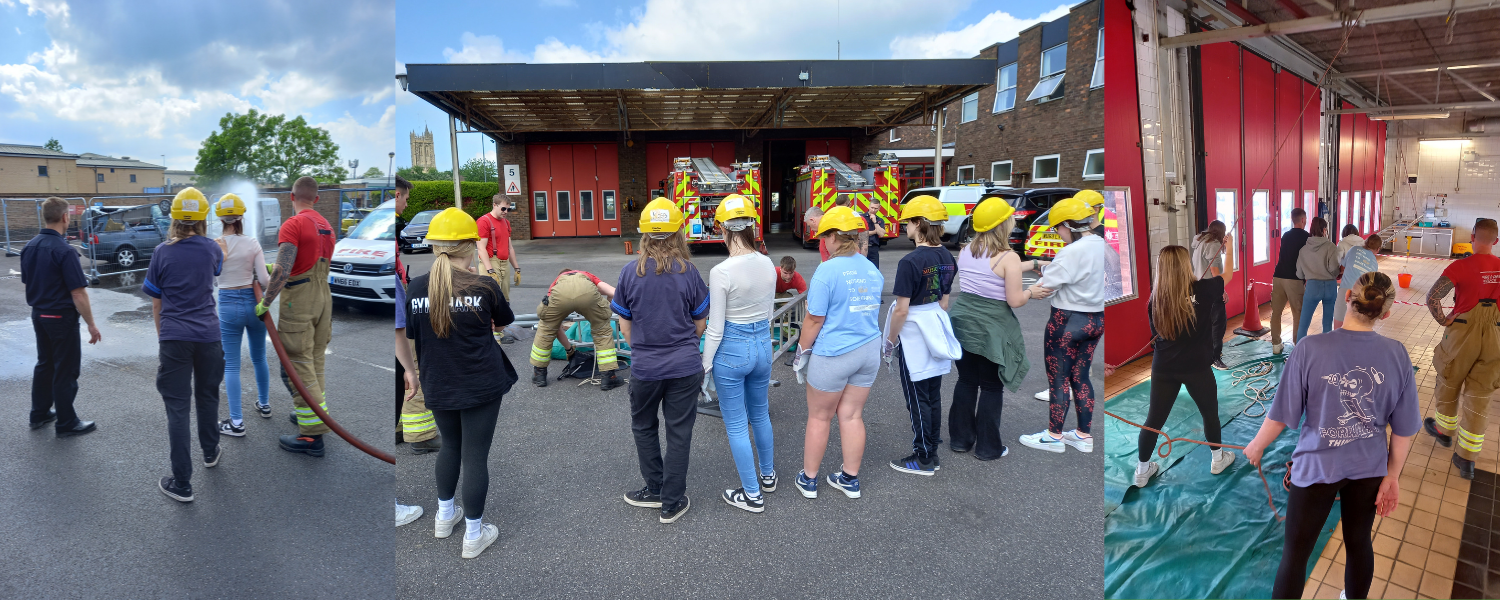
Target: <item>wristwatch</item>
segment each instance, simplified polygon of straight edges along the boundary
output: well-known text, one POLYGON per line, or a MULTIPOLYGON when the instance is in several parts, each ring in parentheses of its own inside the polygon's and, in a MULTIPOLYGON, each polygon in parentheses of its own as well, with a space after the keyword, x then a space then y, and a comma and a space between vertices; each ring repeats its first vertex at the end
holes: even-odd
POLYGON ((496 273, 495 269, 491 268, 489 269, 487 269, 487 273, 492 275, 496 274, 496 273))

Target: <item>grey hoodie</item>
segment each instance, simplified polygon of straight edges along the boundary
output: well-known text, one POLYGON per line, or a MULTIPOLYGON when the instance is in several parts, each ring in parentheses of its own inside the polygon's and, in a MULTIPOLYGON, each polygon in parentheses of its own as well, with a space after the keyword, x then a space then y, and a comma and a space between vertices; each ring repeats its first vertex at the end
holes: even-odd
POLYGON ((1310 236, 1298 256, 1296 267, 1298 278, 1305 280, 1337 280, 1339 271, 1339 254, 1337 246, 1326 237, 1320 236, 1310 236))

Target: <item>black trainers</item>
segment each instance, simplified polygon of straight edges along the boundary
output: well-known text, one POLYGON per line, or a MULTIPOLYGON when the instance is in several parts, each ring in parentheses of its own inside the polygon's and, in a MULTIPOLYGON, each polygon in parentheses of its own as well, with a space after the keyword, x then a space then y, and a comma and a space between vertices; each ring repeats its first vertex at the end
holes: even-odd
POLYGON ((56 421, 56 411, 49 411, 49 415, 41 421, 33 421, 29 422, 29 428, 32 430, 36 430, 41 428, 56 421))
POLYGON ((608 371, 604 371, 603 380, 600 389, 603 391, 611 390, 619 387, 623 385, 623 382, 618 378, 617 371, 613 370, 608 371))
POLYGON ((1231 368, 1225 364, 1220 358, 1212 363, 1212 367, 1217 370, 1228 370, 1231 368))
POLYGON ((1444 448, 1450 448, 1452 445, 1452 439, 1451 435, 1442 433, 1438 428, 1434 418, 1429 417, 1423 420, 1423 430, 1429 435, 1435 438, 1436 442, 1444 448))
POLYGON ((238 426, 233 424, 232 419, 226 419, 219 422, 218 428, 221 435, 227 435, 237 437, 244 437, 246 429, 242 424, 238 426))
POLYGON ((772 474, 759 476, 759 482, 760 488, 763 493, 775 492, 778 479, 775 473, 772 474))
POLYGON ((292 435, 282 435, 279 439, 279 444, 282 449, 290 452, 301 453, 316 457, 322 457, 324 454, 324 444, 320 436, 292 435))
POLYGON ((714 400, 700 400, 697 405, 696 410, 698 414, 716 418, 722 418, 722 412, 718 401, 714 400))
POLYGON ((675 507, 670 509, 663 506, 660 514, 659 521, 664 524, 668 524, 673 523, 684 515, 690 509, 690 500, 685 494, 683 498, 675 507))
POLYGON ((548 385, 547 378, 547 367, 537 367, 533 366, 533 376, 532 383, 537 387, 545 387, 548 385))
POLYGON ((1475 461, 1465 459, 1455 454, 1452 457, 1452 462, 1458 470, 1460 477, 1467 480, 1473 480, 1475 477, 1475 461))
POLYGON ((204 464, 206 468, 211 468, 217 466, 222 455, 222 445, 214 449, 211 454, 207 451, 204 452, 204 464))
POLYGON ((191 485, 186 483, 179 483, 170 477, 162 477, 159 481, 159 488, 162 493, 170 498, 183 503, 192 502, 194 498, 191 485))
POLYGON ((257 404, 257 409, 260 415, 264 418, 271 418, 271 408, 269 404, 257 404))
POLYGON ((752 513, 762 513, 765 509, 765 504, 764 497, 754 498, 750 498, 746 493, 743 488, 739 488, 731 490, 725 490, 722 496, 725 502, 730 505, 752 513))
POLYGON ((651 492, 644 486, 642 489, 625 493, 623 497, 625 502, 633 506, 649 508, 661 508, 662 504, 660 494, 651 492))
POLYGON ((929 461, 925 461, 914 453, 900 460, 889 462, 891 468, 900 472, 929 476, 934 475, 940 467, 934 457, 929 461))
POLYGON ((411 443, 411 449, 413 454, 422 454, 440 451, 442 445, 439 437, 437 437, 427 440, 411 443))

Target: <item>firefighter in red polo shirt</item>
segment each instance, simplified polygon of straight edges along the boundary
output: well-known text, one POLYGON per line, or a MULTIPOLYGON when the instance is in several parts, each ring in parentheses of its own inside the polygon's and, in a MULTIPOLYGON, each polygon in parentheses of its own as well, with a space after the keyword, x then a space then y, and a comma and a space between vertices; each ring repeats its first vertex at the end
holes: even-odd
POLYGON ((511 284, 520 285, 520 272, 511 236, 511 225, 506 215, 511 211, 511 202, 504 194, 496 194, 492 199, 492 210, 478 219, 476 224, 480 237, 478 246, 481 250, 478 254, 481 268, 498 283, 508 302, 511 284))
POLYGON ((564 270, 554 281, 537 309, 538 322, 530 359, 534 369, 533 383, 541 388, 547 386, 547 369, 550 363, 553 341, 558 335, 561 324, 571 314, 576 312, 584 316, 591 324, 596 365, 603 374, 602 390, 611 390, 621 385, 616 373, 618 366, 609 302, 614 294, 614 287, 587 271, 564 270))

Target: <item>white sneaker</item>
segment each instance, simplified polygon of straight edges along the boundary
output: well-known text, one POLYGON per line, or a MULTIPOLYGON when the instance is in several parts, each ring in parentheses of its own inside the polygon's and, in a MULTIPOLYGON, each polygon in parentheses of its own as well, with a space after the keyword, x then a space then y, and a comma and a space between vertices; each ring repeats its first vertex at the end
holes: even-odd
POLYGON ((1278 355, 1282 354, 1284 348, 1284 344, 1280 343, 1276 343, 1272 345, 1272 351, 1273 355, 1278 355))
POLYGON ((446 520, 440 518, 435 518, 435 538, 446 538, 450 536, 455 526, 463 522, 464 520, 462 508, 455 505, 453 514, 451 518, 446 520))
POLYGON ((1159 463, 1151 462, 1138 463, 1134 477, 1134 486, 1140 488, 1148 484, 1150 479, 1156 475, 1160 469, 1159 463), (1144 466, 1145 472, 1141 471, 1144 466))
POLYGON ((1057 453, 1061 453, 1065 451, 1065 446, 1063 440, 1058 438, 1053 438, 1048 431, 1044 430, 1036 434, 1023 435, 1018 439, 1023 445, 1037 449, 1057 453))
POLYGON ((411 523, 420 517, 423 513, 423 508, 419 506, 402 505, 396 504, 395 508, 396 526, 399 527, 411 523))
POLYGON ((471 559, 475 558, 494 542, 498 539, 499 535, 498 527, 492 524, 487 523, 482 525, 481 535, 475 539, 464 538, 461 557, 465 559, 471 559))
POLYGON ((1212 461, 1211 472, 1215 475, 1219 474, 1226 470, 1231 464, 1235 462, 1235 457, 1234 453, 1224 450, 1214 450, 1212 453, 1212 461))
POLYGON ((1050 400, 1050 390, 1044 390, 1037 393, 1033 396, 1037 400, 1046 402, 1050 400))
POLYGON ((1093 441, 1092 437, 1085 438, 1078 434, 1076 429, 1064 433, 1061 439, 1062 442, 1082 452, 1091 453, 1093 449, 1093 441))

